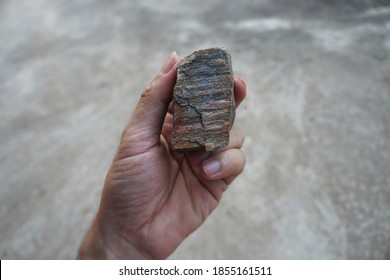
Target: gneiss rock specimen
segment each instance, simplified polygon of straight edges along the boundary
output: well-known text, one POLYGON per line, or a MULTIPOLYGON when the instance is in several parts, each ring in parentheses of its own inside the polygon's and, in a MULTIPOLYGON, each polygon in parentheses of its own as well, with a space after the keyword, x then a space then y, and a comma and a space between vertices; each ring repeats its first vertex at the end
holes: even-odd
POLYGON ((172 142, 173 150, 184 151, 203 149, 210 151, 224 147, 229 144, 229 132, 234 121, 235 113, 234 90, 234 78, 232 70, 231 59, 230 55, 226 50, 219 48, 210 48, 196 51, 190 55, 182 59, 178 67, 177 74, 177 80, 173 94, 173 108, 174 112, 172 142))

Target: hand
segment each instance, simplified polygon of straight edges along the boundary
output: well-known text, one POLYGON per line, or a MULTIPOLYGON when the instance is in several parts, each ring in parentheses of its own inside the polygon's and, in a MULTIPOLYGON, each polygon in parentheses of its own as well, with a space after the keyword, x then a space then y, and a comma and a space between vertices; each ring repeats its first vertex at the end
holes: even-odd
MULTIPOLYGON (((186 237, 201 225, 218 204, 224 191, 242 170, 245 164, 245 157, 241 149, 244 137, 242 131, 235 128, 231 129, 229 146, 212 153, 201 151, 185 153, 178 153, 172 150, 170 141, 172 130, 172 95, 179 57, 174 53, 169 56, 160 72, 142 94, 135 110, 124 130, 119 148, 107 175, 98 212, 79 250, 78 258, 93 259, 162 259, 168 257, 186 237)), ((244 81, 236 76, 234 82, 235 100, 237 105, 246 97, 246 87, 244 81)))

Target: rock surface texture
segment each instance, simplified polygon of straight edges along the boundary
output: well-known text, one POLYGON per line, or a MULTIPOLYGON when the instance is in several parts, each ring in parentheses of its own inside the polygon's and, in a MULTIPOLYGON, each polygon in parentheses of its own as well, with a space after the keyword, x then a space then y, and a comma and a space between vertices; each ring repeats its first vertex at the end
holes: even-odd
POLYGON ((172 141, 172 146, 174 150, 184 151, 202 149, 210 151, 227 146, 229 142, 229 132, 234 121, 235 114, 234 91, 234 80, 230 55, 226 50, 219 48, 210 48, 196 51, 190 55, 182 59, 177 71, 177 81, 174 89, 173 98, 173 105, 174 115, 172 141))

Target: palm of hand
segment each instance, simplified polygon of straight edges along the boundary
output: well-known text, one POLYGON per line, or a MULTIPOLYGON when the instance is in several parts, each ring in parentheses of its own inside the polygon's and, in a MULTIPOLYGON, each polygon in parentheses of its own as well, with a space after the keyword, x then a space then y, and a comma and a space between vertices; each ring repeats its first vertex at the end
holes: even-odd
POLYGON ((151 258, 164 258, 171 254, 184 238, 201 224, 217 205, 222 195, 222 191, 228 187, 223 179, 213 181, 202 178, 200 167, 191 164, 186 155, 172 151, 169 144, 172 127, 172 115, 168 112, 163 128, 160 143, 151 147, 143 147, 141 152, 139 148, 144 143, 134 143, 132 135, 124 135, 124 139, 117 155, 125 155, 124 159, 120 157, 114 161, 106 183, 107 198, 111 200, 108 204, 112 206, 110 215, 116 223, 115 227, 121 231, 121 237, 132 243, 142 247, 151 258), (137 151, 132 148, 137 146, 137 151))

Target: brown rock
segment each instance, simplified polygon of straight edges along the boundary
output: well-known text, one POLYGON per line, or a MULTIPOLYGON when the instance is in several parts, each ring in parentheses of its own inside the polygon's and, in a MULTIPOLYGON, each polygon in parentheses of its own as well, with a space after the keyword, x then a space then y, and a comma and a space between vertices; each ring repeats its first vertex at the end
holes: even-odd
POLYGON ((229 132, 233 124, 235 113, 234 90, 234 78, 232 70, 231 59, 229 53, 225 50, 218 48, 210 48, 196 51, 190 55, 183 58, 179 65, 177 72, 177 81, 174 89, 173 98, 173 108, 174 112, 172 142, 172 146, 174 150, 184 151, 202 149, 210 151, 227 146, 229 143, 229 132))

